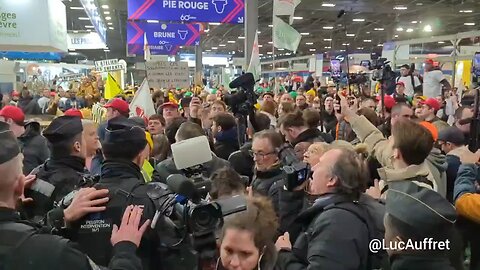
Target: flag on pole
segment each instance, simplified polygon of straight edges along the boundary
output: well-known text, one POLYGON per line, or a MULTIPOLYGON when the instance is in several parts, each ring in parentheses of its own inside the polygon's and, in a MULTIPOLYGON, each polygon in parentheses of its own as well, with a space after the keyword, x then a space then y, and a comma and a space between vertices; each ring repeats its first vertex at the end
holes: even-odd
POLYGON ((115 80, 109 73, 108 75, 105 86, 104 97, 106 99, 111 99, 120 94, 124 92, 115 80))
POLYGON ((283 15, 289 16, 289 24, 291 25, 293 22, 294 13, 296 8, 301 2, 301 0, 274 0, 273 13, 274 16, 285 16, 283 15))
POLYGON ((95 103, 92 107, 92 119, 95 123, 99 124, 103 121, 104 117, 106 114, 106 109, 99 103, 95 103))
POLYGON ((138 91, 136 92, 134 97, 129 106, 131 116, 137 116, 146 119, 152 115, 156 113, 155 110, 152 98, 151 99, 150 88, 147 79, 144 79, 138 91))
POLYGON ((147 36, 145 31, 144 34, 144 57, 145 61, 149 61, 151 58, 151 54, 149 46, 147 36))
POLYGON ((249 65, 247 71, 248 72, 252 73, 255 79, 256 80, 260 79, 261 75, 261 67, 259 53, 258 34, 258 30, 255 35, 251 57, 249 65))
POLYGON ((294 52, 297 50, 301 39, 301 34, 293 28, 293 27, 286 23, 281 19, 276 16, 273 16, 273 43, 274 47, 282 49, 287 49, 294 52))

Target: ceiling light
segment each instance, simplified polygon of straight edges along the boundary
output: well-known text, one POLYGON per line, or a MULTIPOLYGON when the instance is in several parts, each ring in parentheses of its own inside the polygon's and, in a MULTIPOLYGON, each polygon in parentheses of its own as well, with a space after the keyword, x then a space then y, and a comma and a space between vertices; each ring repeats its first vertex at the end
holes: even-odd
POLYGON ((353 22, 363 22, 366 20, 364 19, 353 19, 353 22))
POLYGON ((211 30, 209 29, 205 29, 204 32, 207 33, 211 30))
POLYGON ((384 28, 374 28, 375 31, 384 31, 384 28))
POLYGON ((226 44, 219 44, 219 47, 226 47, 226 44))
POLYGON ((269 28, 273 28, 273 25, 269 24, 271 25, 268 25, 269 28))
POLYGON ((86 25, 85 28, 94 28, 94 26, 90 25, 86 25))
POLYGON ((210 49, 215 50, 219 49, 217 48, 219 47, 213 47, 210 49))
POLYGON ((261 48, 264 46, 260 44, 259 43, 258 47, 261 48))
POLYGON ((363 50, 365 48, 361 47, 356 48, 359 50, 363 50))
POLYGON ((340 52, 345 52, 345 50, 343 49, 341 49, 340 52))
POLYGON ((417 21, 411 21, 412 24, 417 24, 419 22, 417 21))
POLYGON ((280 48, 279 47, 278 51, 284 51, 286 49, 280 48))
POLYGON ((159 23, 159 20, 147 20, 147 23, 159 23))
POLYGON ((324 41, 331 41, 333 40, 329 38, 325 38, 325 39, 322 40, 324 41))
POLYGON ((294 20, 303 20, 303 17, 293 17, 294 20))
POLYGON ((107 25, 113 25, 113 23, 112 22, 108 22, 107 25))
POLYGON ((366 34, 370 34, 372 32, 369 31, 367 32, 366 33, 366 34))
POLYGON ((331 47, 330 46, 326 46, 323 48, 327 49, 331 49, 331 47))
POLYGON ((271 41, 269 42, 267 43, 269 44, 273 44, 273 42, 271 41))
POLYGON ((363 42, 367 43, 371 43, 373 41, 371 40, 363 40, 363 42))
POLYGON ((475 26, 475 23, 464 23, 465 26, 475 26))
POLYGON ((426 25, 423 30, 425 32, 432 32, 432 26, 430 25, 426 25))
POLYGON ((82 20, 91 20, 87 17, 80 17, 77 19, 82 20))
POLYGON ((110 18, 112 17, 108 16, 104 18, 106 19, 104 20, 108 20, 107 21, 112 19, 110 18))
POLYGON ((110 50, 108 49, 104 49, 104 52, 110 52, 110 50))
POLYGON ((416 3, 417 6, 423 6, 423 3, 419 2, 421 3, 416 3))
POLYGON ((221 23, 215 22, 210 22, 209 25, 215 25, 216 26, 221 25, 221 23))
POLYGON ((327 30, 331 30, 335 28, 332 26, 324 26, 323 29, 327 30))
POLYGON ((107 5, 102 5, 101 7, 104 9, 108 9, 110 7, 107 5))
POLYGON ((114 30, 114 27, 109 27, 110 30, 114 30))
POLYGON ((239 36, 238 39, 245 39, 245 37, 241 36, 239 36))
POLYGON ((104 15, 110 15, 110 11, 104 11, 104 15))
POLYGON ((349 37, 355 37, 355 34, 351 34, 347 33, 346 36, 349 37))
POLYGON ((82 10, 85 8, 81 7, 70 7, 71 10, 82 10))
POLYGON ((74 30, 73 33, 78 33, 79 31, 78 30, 74 30))
POLYGON ((317 50, 315 49, 309 49, 309 51, 313 52, 317 50))
POLYGON ((208 52, 212 52, 211 51, 210 49, 208 49, 204 51, 208 52))
POLYGON ((92 30, 90 29, 86 30, 89 32, 92 32, 92 30))
POLYGON ((267 52, 267 54, 271 55, 272 54, 274 53, 272 52, 267 52))
POLYGON ((383 44, 379 44, 376 46, 380 47, 383 47, 383 44))
POLYGON ((315 43, 311 42, 308 42, 304 44, 308 45, 313 45, 315 43))
POLYGON ((310 33, 304 32, 305 33, 300 33, 301 35, 306 36, 310 35, 310 33))
POLYGON ((227 43, 231 43, 232 44, 236 43, 236 41, 230 40, 228 41, 227 42, 227 43))
POLYGON ((405 30, 401 27, 400 27, 395 30, 401 32, 405 30))
POLYGON ((444 44, 446 42, 442 41, 439 41, 438 44, 444 44))
POLYGON ((405 31, 408 33, 410 33, 414 31, 412 28, 409 28, 405 31))
POLYGON ((347 43, 344 43, 341 45, 345 46, 349 46, 351 44, 347 43))
POLYGON ((393 36, 395 37, 393 38, 398 38, 400 36, 397 34, 393 36))
POLYGON ((258 34, 261 34, 261 31, 257 31, 258 34))
POLYGON ((335 7, 336 5, 332 3, 324 3, 323 2, 322 7, 335 7))
POLYGON ((263 54, 259 54, 259 56, 263 56, 263 54))
POLYGON ((178 47, 181 49, 183 49, 183 46, 178 47))
POLYGON ((463 13, 471 13, 474 11, 472 10, 461 10, 458 12, 463 13))
POLYGON ((397 10, 406 10, 409 9, 405 6, 396 6, 392 9, 397 10))

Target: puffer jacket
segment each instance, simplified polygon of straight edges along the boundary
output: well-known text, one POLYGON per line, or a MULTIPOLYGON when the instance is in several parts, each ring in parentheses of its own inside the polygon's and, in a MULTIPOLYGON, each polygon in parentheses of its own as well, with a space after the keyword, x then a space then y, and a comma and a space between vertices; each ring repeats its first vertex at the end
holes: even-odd
POLYGON ((42 164, 48 159, 49 155, 49 151, 46 139, 41 135, 40 126, 39 122, 29 122, 25 127, 25 132, 18 138, 22 151, 24 157, 23 162, 23 172, 25 175, 29 174, 32 170, 42 164))

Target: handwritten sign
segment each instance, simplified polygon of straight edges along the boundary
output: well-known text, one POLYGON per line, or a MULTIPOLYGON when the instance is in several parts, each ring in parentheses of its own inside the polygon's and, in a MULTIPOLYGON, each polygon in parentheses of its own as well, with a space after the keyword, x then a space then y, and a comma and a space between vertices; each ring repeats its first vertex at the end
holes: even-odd
POLYGON ((157 61, 151 62, 146 62, 146 69, 147 73, 148 83, 150 87, 159 88, 164 88, 177 87, 186 88, 190 86, 189 71, 187 62, 179 62, 157 61))
POLYGON ((95 61, 95 66, 97 71, 102 72, 107 72, 119 70, 123 70, 124 69, 123 65, 119 63, 118 59, 109 59, 107 60, 95 61))

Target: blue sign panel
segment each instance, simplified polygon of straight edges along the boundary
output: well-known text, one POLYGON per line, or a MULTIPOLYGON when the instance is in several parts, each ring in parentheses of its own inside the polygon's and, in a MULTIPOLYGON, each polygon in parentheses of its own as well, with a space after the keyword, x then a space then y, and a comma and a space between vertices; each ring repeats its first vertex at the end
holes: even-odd
POLYGON ((106 43, 106 41, 107 29, 103 20, 101 17, 98 7, 95 5, 95 1, 93 0, 80 0, 80 1, 84 8, 90 20, 96 31, 104 42, 106 43))
POLYGON ((244 0, 128 0, 128 20, 156 20, 169 21, 192 22, 216 22, 221 23, 244 24, 244 6, 245 8, 244 0))
POLYGON ((145 37, 150 50, 151 54, 175 54, 179 46, 194 46, 200 44, 200 26, 197 24, 172 24, 150 23, 127 21, 127 34, 128 54, 139 54, 143 53, 145 42, 145 37))

